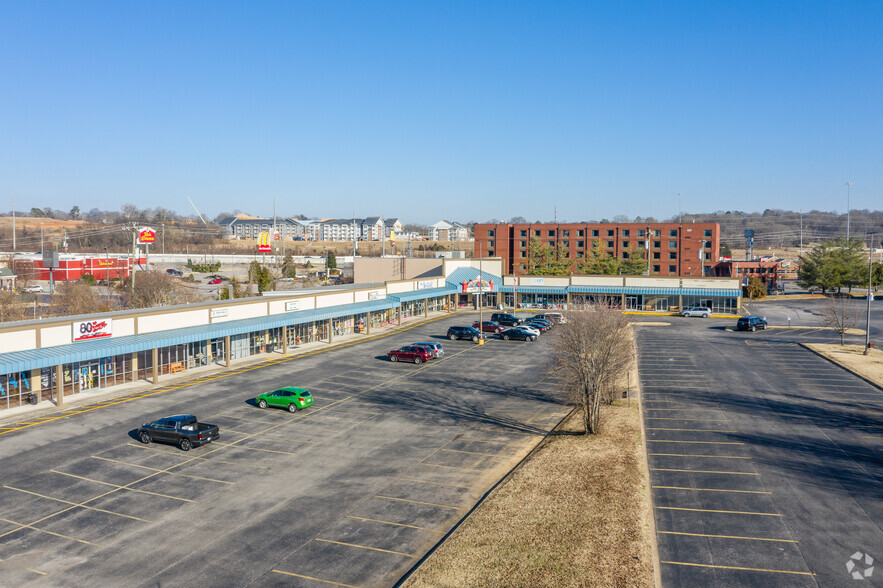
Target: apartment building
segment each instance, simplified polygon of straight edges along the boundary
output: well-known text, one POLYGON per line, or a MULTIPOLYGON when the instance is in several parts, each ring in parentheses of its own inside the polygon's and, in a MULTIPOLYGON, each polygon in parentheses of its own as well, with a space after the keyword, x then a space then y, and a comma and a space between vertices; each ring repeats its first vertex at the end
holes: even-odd
POLYGON ((282 239, 310 238, 307 222, 292 218, 281 218, 277 219, 267 218, 246 218, 231 216, 221 220, 218 224, 226 230, 227 234, 234 238, 249 240, 257 240, 261 232, 271 234, 275 230, 282 239))
POLYGON ((665 276, 698 276, 709 275, 710 267, 719 260, 720 226, 716 223, 568 223, 515 224, 475 224, 474 229, 474 256, 479 257, 501 257, 508 274, 527 274, 531 248, 537 244, 541 246, 563 247, 569 258, 574 260, 572 271, 576 271, 577 262, 585 256, 599 240, 606 254, 625 260, 636 255, 647 262, 647 274, 665 276))
POLYGON ((442 220, 430 226, 429 239, 433 241, 464 241, 469 239, 469 232, 468 228, 458 223, 442 220))

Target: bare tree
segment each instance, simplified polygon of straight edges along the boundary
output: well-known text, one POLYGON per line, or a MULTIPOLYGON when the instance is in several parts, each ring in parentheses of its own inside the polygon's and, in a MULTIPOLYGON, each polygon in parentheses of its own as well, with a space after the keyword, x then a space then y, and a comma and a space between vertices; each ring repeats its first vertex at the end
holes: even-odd
POLYGON ((851 297, 842 296, 828 295, 826 298, 826 304, 820 315, 820 321, 823 325, 832 329, 840 336, 841 345, 844 345, 844 337, 848 330, 855 327, 859 323, 860 310, 851 297))
POLYGON ((25 305, 14 292, 4 290, 0 292, 0 323, 24 320, 26 317, 25 305))
POLYGON ((101 300, 97 289, 81 281, 70 281, 59 284, 57 288, 57 294, 52 298, 53 314, 66 315, 76 315, 106 312, 110 310, 108 304, 101 300))
POLYGON ((627 369, 632 359, 633 351, 629 336, 630 322, 618 311, 599 306, 589 311, 575 311, 567 314, 567 322, 559 325, 554 332, 552 340, 555 360, 550 370, 562 377, 565 388, 582 411, 584 427, 587 434, 594 434, 600 432, 600 412, 602 404, 612 402, 612 386, 618 376, 627 369))
POLYGON ((123 280, 120 286, 120 291, 129 307, 134 308, 145 308, 184 304, 202 301, 204 297, 197 290, 186 287, 181 280, 159 271, 142 271, 137 273, 134 296, 131 291, 129 278, 123 280))

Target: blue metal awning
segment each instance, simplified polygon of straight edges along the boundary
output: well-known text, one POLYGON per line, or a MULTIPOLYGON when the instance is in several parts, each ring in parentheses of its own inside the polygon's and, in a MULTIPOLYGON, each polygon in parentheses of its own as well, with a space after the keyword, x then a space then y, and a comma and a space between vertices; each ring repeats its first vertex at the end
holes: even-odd
POLYGON ((19 372, 62 364, 90 360, 117 355, 188 343, 288 326, 394 308, 399 304, 386 298, 379 300, 285 313, 277 315, 236 320, 151 333, 124 336, 0 354, 0 374, 19 372))
MULTIPOLYGON (((522 293, 549 294, 567 294, 567 287, 559 286, 517 286, 517 292, 522 293)), ((503 292, 511 293, 515 291, 515 287, 510 285, 506 285, 499 289, 503 292)))
POLYGON ((570 293, 591 294, 620 294, 624 291, 622 286, 610 286, 588 285, 572 285, 567 288, 570 293))
POLYGON ((464 281, 468 282, 477 279, 480 275, 482 280, 493 283, 492 287, 482 290, 488 292, 495 292, 500 291, 503 281, 500 277, 485 271, 480 272, 479 269, 472 267, 462 267, 455 270, 446 277, 446 283, 457 288, 457 292, 462 292, 462 285, 464 281))
POLYGON ((697 288, 684 288, 679 292, 684 295, 701 296, 732 297, 739 297, 743 295, 741 289, 719 289, 697 288))
POLYGON ((452 285, 447 285, 443 287, 416 290, 414 291, 391 294, 387 294, 387 298, 399 303, 407 301, 419 300, 444 296, 459 292, 458 288, 452 285))

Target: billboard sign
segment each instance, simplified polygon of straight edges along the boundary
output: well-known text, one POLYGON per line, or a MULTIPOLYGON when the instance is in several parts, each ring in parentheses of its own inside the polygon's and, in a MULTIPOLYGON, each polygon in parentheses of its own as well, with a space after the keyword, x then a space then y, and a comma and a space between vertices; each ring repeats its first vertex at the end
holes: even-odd
POLYGON ((104 319, 97 319, 85 321, 72 322, 72 338, 74 342, 84 341, 112 336, 112 318, 106 318, 104 319))
POLYGON ((44 268, 58 268, 60 264, 59 263, 59 253, 56 251, 43 251, 42 257, 43 255, 42 263, 44 268))
POLYGON ((272 251, 272 247, 270 243, 270 237, 269 233, 265 232, 260 232, 258 239, 258 252, 267 253, 272 251))
POLYGON ((156 239, 156 234, 154 230, 148 227, 144 227, 139 230, 138 235, 138 244, 151 244, 155 243, 156 239))

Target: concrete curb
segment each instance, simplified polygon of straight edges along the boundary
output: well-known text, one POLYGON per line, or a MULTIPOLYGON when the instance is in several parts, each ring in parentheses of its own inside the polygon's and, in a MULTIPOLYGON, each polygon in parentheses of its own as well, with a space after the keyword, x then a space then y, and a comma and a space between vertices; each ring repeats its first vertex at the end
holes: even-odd
POLYGON ((809 347, 804 343, 799 343, 800 346, 833 364, 847 372, 851 373, 868 384, 882 391, 883 391, 883 386, 869 379, 861 374, 829 357, 809 347))
POLYGON ((560 427, 563 422, 573 414, 579 407, 574 406, 567 414, 563 416, 555 426, 546 433, 540 441, 517 463, 489 489, 482 495, 469 511, 424 554, 393 586, 397 588, 401 587, 439 547, 443 545, 461 525, 467 521, 470 517, 497 488, 506 481, 532 456, 542 447, 550 435, 560 427))

